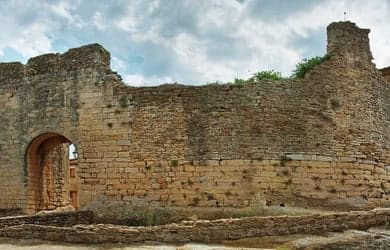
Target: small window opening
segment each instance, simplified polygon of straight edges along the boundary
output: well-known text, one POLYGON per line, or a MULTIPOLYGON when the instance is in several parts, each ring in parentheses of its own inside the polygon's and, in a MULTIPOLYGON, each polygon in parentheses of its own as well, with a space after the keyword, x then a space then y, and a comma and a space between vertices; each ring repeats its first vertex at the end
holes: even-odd
POLYGON ((74 144, 70 144, 69 147, 69 159, 72 160, 77 160, 78 158, 78 153, 74 144))

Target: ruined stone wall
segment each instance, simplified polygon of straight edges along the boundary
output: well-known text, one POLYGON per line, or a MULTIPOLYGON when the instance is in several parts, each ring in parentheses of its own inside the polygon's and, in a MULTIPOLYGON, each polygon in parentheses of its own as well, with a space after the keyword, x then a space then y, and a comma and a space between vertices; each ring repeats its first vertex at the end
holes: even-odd
MULTIPOLYGON (((360 30, 350 23, 330 25, 328 29, 330 59, 316 68, 304 79, 236 85, 190 87, 170 85, 151 88, 129 88, 115 82, 105 83, 107 91, 103 104, 105 119, 88 121, 90 145, 83 147, 83 154, 89 158, 89 162, 81 162, 82 196, 99 203, 107 200, 122 201, 121 206, 252 206, 267 204, 328 206, 366 206, 369 199, 369 206, 375 206, 385 199, 388 188, 388 141, 387 129, 389 109, 387 105, 389 85, 375 69, 368 46, 367 30, 360 30), (103 141, 101 145, 94 144, 97 138, 103 141)), ((93 106, 87 113, 94 112, 93 106)))
POLYGON ((25 152, 33 138, 44 133, 57 133, 64 136, 79 149, 79 201, 81 207, 93 209, 117 202, 119 207, 138 206, 253 206, 268 204, 327 206, 370 206, 383 205, 389 188, 388 179, 389 148, 390 94, 389 85, 371 62, 368 40, 368 30, 357 28, 352 22, 332 23, 328 28, 328 51, 330 59, 318 66, 301 80, 267 81, 242 85, 195 86, 167 85, 149 88, 133 88, 124 85, 118 75, 109 69, 109 54, 97 44, 72 50, 62 55, 46 55, 31 59, 26 65, 14 63, 0 65, 0 97, 1 111, 0 156, 1 180, 0 192, 8 195, 1 196, 0 208, 24 207, 27 199, 25 187, 26 173, 25 152))
POLYGON ((20 216, 12 216, 0 218, 0 228, 12 227, 17 225, 30 224, 52 226, 71 226, 81 224, 91 224, 93 221, 93 214, 88 211, 70 211, 66 212, 55 212, 44 214, 20 216))
MULTIPOLYGON (((31 218, 29 223, 21 223, 14 226, 0 228, 0 236, 4 237, 36 239, 76 243, 132 243, 155 242, 175 243, 184 242, 204 242, 221 243, 227 240, 233 240, 247 238, 267 236, 279 236, 297 234, 304 234, 317 235, 326 234, 330 232, 339 232, 352 229, 359 230, 366 230, 371 227, 388 226, 390 221, 390 213, 388 209, 382 210, 360 211, 345 213, 336 213, 295 216, 251 217, 236 219, 230 219, 191 221, 179 223, 147 227, 134 227, 102 224, 94 225, 81 225, 61 227, 62 223, 52 226, 46 226, 46 222, 31 224, 38 218, 31 218)), ((377 242, 380 238, 379 235, 376 238, 377 242)), ((85 218, 80 217, 84 223, 85 218)))
POLYGON ((28 180, 29 172, 27 167, 28 163, 27 151, 36 137, 48 133, 56 133, 77 144, 79 136, 77 129, 79 122, 79 109, 83 102, 80 98, 80 92, 85 92, 102 78, 101 74, 108 66, 109 56, 107 52, 99 46, 94 45, 70 50, 63 55, 51 54, 30 59, 26 65, 18 63, 6 63, 0 64, 0 146, 0 184, 0 208, 19 208, 26 209, 31 198, 28 189, 28 180))

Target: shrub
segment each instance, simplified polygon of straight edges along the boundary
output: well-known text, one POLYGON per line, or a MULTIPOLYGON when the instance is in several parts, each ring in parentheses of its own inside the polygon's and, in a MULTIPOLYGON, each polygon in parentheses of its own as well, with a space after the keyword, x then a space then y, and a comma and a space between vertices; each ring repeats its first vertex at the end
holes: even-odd
POLYGON ((304 59, 300 62, 296 64, 296 67, 293 73, 292 77, 299 78, 304 78, 307 72, 308 72, 314 68, 315 66, 320 64, 325 61, 329 59, 331 57, 327 54, 325 54, 325 55, 321 57, 317 56, 309 59, 306 58, 304 59))
POLYGON ((235 78, 234 80, 234 84, 245 84, 246 82, 246 80, 238 78, 235 78))
POLYGON ((258 82, 264 80, 278 80, 285 79, 283 78, 281 72, 276 71, 272 70, 263 70, 265 71, 260 71, 253 74, 249 79, 235 78, 233 83, 239 85, 241 85, 253 82, 258 82))
POLYGON ((249 80, 259 81, 264 80, 279 80, 283 79, 281 72, 276 71, 272 70, 267 70, 265 71, 260 71, 256 73, 254 73, 252 77, 249 80))

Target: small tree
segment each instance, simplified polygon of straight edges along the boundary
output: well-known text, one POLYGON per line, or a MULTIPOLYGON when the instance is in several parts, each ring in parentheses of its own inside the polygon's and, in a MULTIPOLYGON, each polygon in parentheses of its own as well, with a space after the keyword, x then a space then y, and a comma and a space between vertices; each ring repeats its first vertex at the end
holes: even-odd
POLYGON ((296 67, 294 71, 293 72, 292 77, 297 78, 304 78, 307 72, 308 72, 314 68, 315 66, 320 64, 325 61, 329 59, 331 57, 327 54, 325 54, 325 55, 321 57, 317 56, 309 59, 306 58, 296 64, 296 67))

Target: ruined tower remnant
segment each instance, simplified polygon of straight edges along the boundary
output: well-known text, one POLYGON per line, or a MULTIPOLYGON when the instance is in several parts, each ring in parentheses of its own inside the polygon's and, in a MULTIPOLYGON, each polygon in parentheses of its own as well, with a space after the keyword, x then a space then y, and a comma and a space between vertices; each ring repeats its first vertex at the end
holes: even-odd
POLYGON ((63 54, 49 54, 31 58, 26 65, 19 63, 1 63, 0 68, 0 211, 31 213, 44 209, 52 209, 72 203, 83 209, 102 210, 108 205, 124 209, 134 207, 245 207, 268 205, 362 208, 385 205, 389 188, 389 155, 390 87, 372 62, 367 29, 361 29, 351 22, 339 22, 328 25, 328 60, 317 66, 304 78, 242 85, 199 86, 165 85, 157 87, 137 88, 126 86, 118 75, 110 69, 110 55, 103 47, 95 44, 72 49, 63 54), (75 144, 78 152, 77 180, 69 176, 69 163, 67 149, 68 144, 75 144))
POLYGON ((327 52, 334 57, 348 62, 359 61, 365 64, 370 65, 373 58, 370 49, 369 44, 369 40, 368 35, 370 31, 369 29, 357 29, 355 24, 350 22, 331 23, 327 28, 327 35, 328 39, 327 52))

